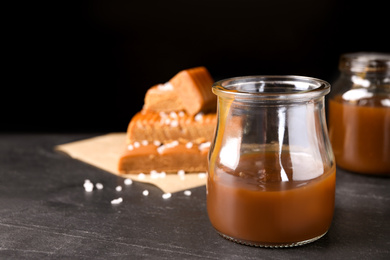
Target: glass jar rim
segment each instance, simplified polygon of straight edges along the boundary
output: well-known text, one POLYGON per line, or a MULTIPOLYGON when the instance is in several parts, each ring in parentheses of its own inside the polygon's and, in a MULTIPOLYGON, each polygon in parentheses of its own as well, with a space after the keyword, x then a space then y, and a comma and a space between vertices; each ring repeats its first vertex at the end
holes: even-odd
POLYGON ((239 99, 239 100, 272 102, 279 101, 287 102, 290 101, 306 101, 322 97, 330 92, 330 84, 323 80, 311 77, 290 75, 258 75, 256 76, 246 76, 229 78, 217 81, 213 85, 212 89, 213 93, 220 97, 239 99))

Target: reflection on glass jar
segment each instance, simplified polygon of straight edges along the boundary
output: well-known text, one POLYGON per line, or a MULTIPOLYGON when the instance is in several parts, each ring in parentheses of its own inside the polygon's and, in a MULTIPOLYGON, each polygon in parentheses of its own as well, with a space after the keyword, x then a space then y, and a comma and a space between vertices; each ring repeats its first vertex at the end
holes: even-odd
POLYGON ((207 184, 207 206, 210 222, 223 237, 248 245, 274 247, 284 247, 300 245, 311 242, 321 237, 328 231, 333 217, 335 193, 335 164, 328 136, 324 108, 324 97, 330 90, 330 85, 324 81, 307 77, 289 76, 253 76, 228 79, 216 82, 213 87, 213 91, 218 97, 218 124, 209 155, 209 172, 207 184))
POLYGON ((342 55, 340 59, 339 68, 341 72, 339 77, 335 83, 329 99, 329 131, 331 141, 338 166, 347 170, 359 173, 367 174, 390 175, 390 54, 370 53, 353 53, 342 55))

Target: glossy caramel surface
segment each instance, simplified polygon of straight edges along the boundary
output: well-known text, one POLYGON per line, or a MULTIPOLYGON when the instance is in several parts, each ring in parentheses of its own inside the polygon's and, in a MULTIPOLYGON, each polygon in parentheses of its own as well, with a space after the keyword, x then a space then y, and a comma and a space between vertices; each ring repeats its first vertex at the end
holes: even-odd
POLYGON ((329 168, 324 167, 318 168, 314 172, 297 172, 296 169, 305 169, 305 158, 292 160, 288 153, 284 154, 280 163, 277 153, 266 152, 241 156, 239 165, 234 171, 217 167, 210 170, 207 186, 207 207, 210 220, 214 227, 221 233, 245 243, 272 246, 290 244, 311 239, 322 235, 327 232, 333 217, 335 193, 335 167, 329 168), (281 181, 281 164, 283 168, 283 172, 287 175, 288 181, 281 181), (299 176, 299 180, 295 180, 294 175, 299 176))
POLYGON ((380 101, 373 98, 362 100, 354 103, 345 101, 339 96, 329 101, 329 128, 330 138, 338 166, 350 171, 368 174, 375 174, 390 175, 390 107, 382 105, 380 101))

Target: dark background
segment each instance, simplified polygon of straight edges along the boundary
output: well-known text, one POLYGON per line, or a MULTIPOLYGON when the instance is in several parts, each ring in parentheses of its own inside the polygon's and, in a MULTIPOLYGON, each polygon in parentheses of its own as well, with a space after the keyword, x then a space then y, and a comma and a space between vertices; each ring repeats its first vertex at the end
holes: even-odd
POLYGON ((1 87, 1 113, 0 132, 77 132, 126 131, 127 125, 133 115, 142 108, 144 95, 147 89, 157 83, 164 83, 182 69, 203 65, 207 67, 215 80, 229 77, 249 75, 290 74, 317 77, 333 83, 338 74, 338 60, 341 53, 363 51, 390 52, 389 31, 390 26, 388 9, 384 1, 324 1, 302 0, 295 1, 281 0, 266 1, 254 0, 218 0, 176 1, 145 0, 141 1, 93 1, 26 3, 15 2, 11 5, 2 7, 7 16, 2 29, 3 55, 3 83, 1 87))

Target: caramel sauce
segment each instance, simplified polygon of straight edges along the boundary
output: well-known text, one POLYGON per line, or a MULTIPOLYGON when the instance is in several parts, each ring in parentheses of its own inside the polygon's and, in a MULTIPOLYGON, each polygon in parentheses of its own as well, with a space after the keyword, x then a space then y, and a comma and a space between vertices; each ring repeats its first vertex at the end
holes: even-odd
POLYGON ((241 155, 237 168, 232 170, 222 166, 217 162, 215 169, 210 169, 207 184, 207 207, 210 221, 216 230, 224 235, 248 244, 272 246, 287 245, 312 239, 321 236, 326 233, 330 226, 333 217, 335 194, 335 166, 328 168, 324 167, 322 163, 315 164, 314 173, 312 171, 313 167, 308 165, 306 157, 298 154, 292 156, 288 151, 284 151, 279 161, 279 153, 267 152, 241 155), (282 170, 289 180, 282 181, 281 175, 282 170))
POLYGON ((360 173, 373 174, 385 174, 390 175, 390 107, 382 106, 378 99, 373 98, 360 100, 353 103, 345 101, 339 96, 334 99, 329 101, 329 128, 330 138, 338 166, 347 170, 360 173))

